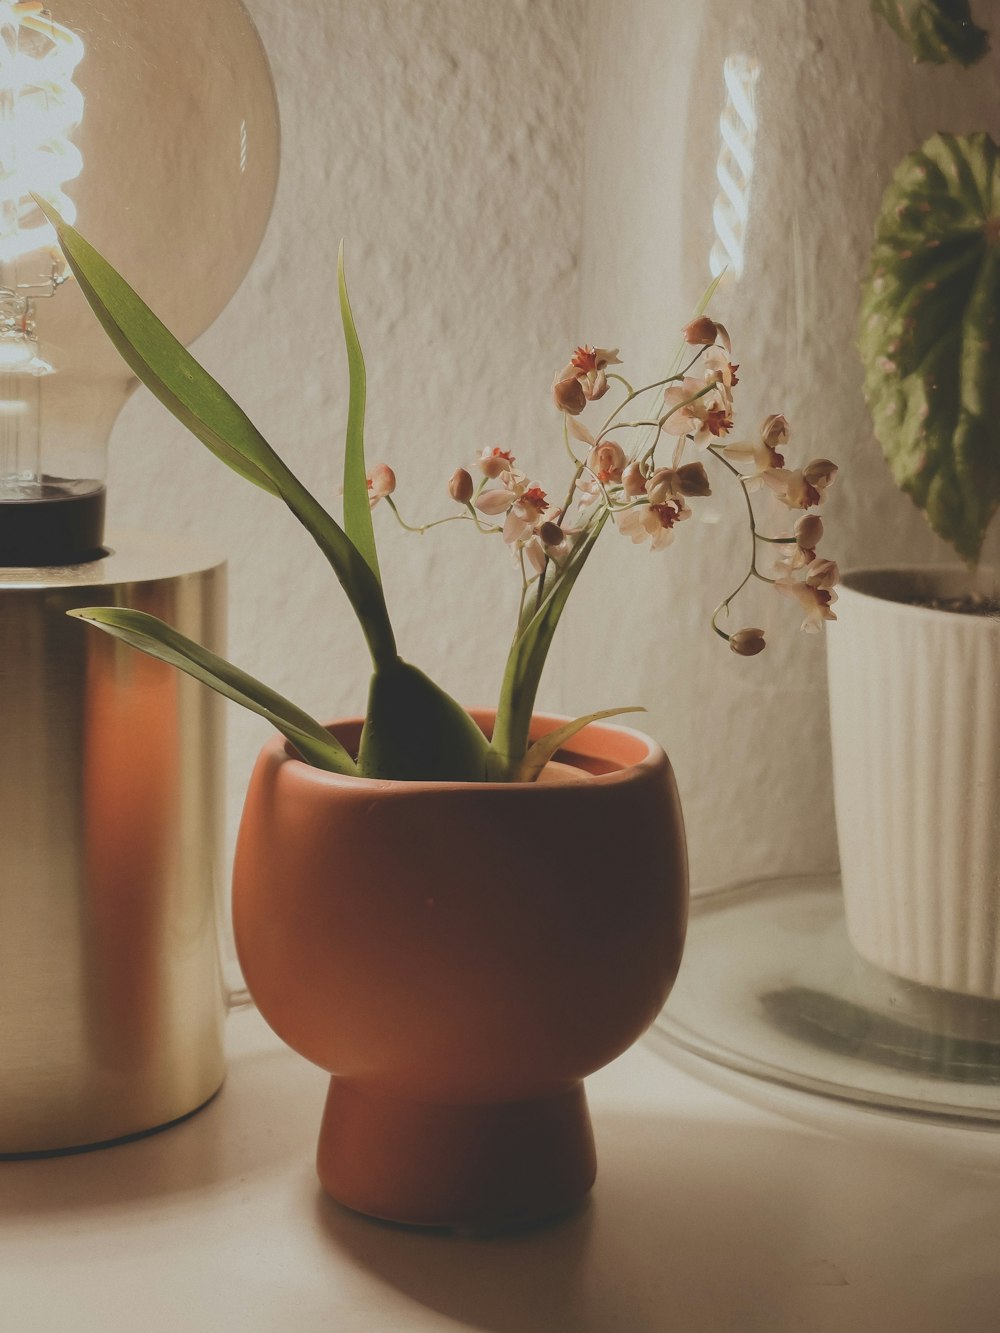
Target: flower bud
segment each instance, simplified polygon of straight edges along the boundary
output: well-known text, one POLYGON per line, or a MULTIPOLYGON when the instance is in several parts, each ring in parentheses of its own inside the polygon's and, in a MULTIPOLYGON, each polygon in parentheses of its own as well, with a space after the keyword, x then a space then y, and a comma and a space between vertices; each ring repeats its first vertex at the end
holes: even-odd
POLYGON ((636 461, 629 464, 624 470, 622 476, 622 483, 626 495, 632 498, 636 498, 645 494, 646 480, 640 463, 636 461))
POLYGON ((788 443, 790 432, 786 418, 781 414, 772 414, 762 422, 760 430, 762 443, 769 449, 776 449, 788 443))
POLYGON ((763 651, 766 645, 763 630, 758 628, 744 628, 731 635, 729 639, 729 646, 732 651, 742 656, 753 656, 763 651))
POLYGON ((481 470, 488 479, 495 480, 506 472, 513 472, 515 460, 513 454, 509 451, 501 450, 498 446, 491 449, 487 446, 482 451, 477 461, 481 470))
POLYGON ((823 536, 823 521, 818 515, 810 514, 805 514, 796 521, 793 529, 796 541, 799 547, 812 550, 817 547, 823 536))
POLYGON ((448 493, 453 500, 462 505, 466 505, 471 501, 474 491, 474 483, 470 474, 465 468, 458 468, 453 474, 448 483, 448 493))
POLYGON ((579 415, 586 406, 587 399, 580 381, 576 377, 562 378, 557 378, 553 385, 553 396, 556 406, 562 411, 574 416, 579 415))
POLYGON ((839 581, 839 569, 835 561, 819 558, 811 562, 806 571, 806 581, 808 585, 816 589, 827 590, 834 588, 839 581))
POLYGON ((539 527, 537 533, 538 537, 546 547, 556 546, 560 544, 563 539, 564 534, 562 529, 557 522, 547 521, 539 527))
POLYGON ((828 459, 821 458, 811 461, 803 470, 803 475, 808 483, 821 491, 827 488, 833 481, 838 471, 838 466, 828 459))
POLYGON ((705 497, 711 495, 711 489, 707 473, 702 462, 693 462, 681 466, 677 471, 677 483, 681 494, 690 497, 705 497))
POLYGON ((710 345, 716 342, 718 334, 718 327, 715 321, 707 316, 701 316, 688 323, 682 331, 683 337, 688 344, 695 345, 710 345))
POLYGON ((396 487, 396 478, 394 472, 387 464, 379 463, 372 470, 369 481, 369 492, 376 497, 380 497, 392 494, 396 487))
POLYGON ((591 450, 588 460, 588 466, 603 484, 621 481, 627 458, 624 449, 615 442, 603 443, 591 450))

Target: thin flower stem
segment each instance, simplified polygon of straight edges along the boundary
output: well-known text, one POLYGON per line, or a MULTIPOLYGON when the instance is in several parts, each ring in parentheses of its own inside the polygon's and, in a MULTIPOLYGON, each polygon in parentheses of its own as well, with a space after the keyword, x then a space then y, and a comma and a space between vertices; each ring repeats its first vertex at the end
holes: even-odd
POLYGON ((715 610, 711 618, 711 624, 713 631, 728 642, 730 636, 720 629, 717 623, 718 616, 723 612, 728 616, 730 606, 749 581, 753 574, 753 570, 749 570, 744 578, 737 588, 724 599, 715 610))
POLYGON ((720 453, 720 446, 709 445, 708 450, 728 471, 738 479, 747 510, 750 530, 753 543, 750 572, 747 577, 756 573, 756 523, 751 501, 746 485, 746 478, 720 453))
POLYGON ((641 466, 645 469, 645 465, 654 459, 656 449, 658 446, 663 430, 662 422, 657 423, 657 430, 652 443, 647 450, 640 461, 641 466))
MULTIPOLYGON (((632 388, 618 374, 612 377, 626 383, 628 394, 609 416, 595 440, 595 448, 614 429, 644 426, 648 428, 657 427, 657 434, 651 446, 646 450, 642 462, 648 461, 655 452, 666 416, 653 421, 625 422, 616 422, 617 417, 628 404, 637 398, 653 390, 681 380, 687 376, 688 372, 708 348, 701 346, 688 363, 678 372, 637 389, 632 388)), ((696 397, 700 397, 714 386, 708 385, 696 397)), ((678 408, 688 404, 681 403, 678 408)), ((696 400, 692 398, 688 402, 696 400)))
POLYGON ((470 513, 461 513, 448 516, 420 526, 411 525, 404 520, 391 496, 386 495, 385 500, 400 525, 404 530, 420 535, 432 529, 447 523, 458 521, 474 521, 479 531, 486 533, 494 533, 502 531, 500 527, 493 525, 483 525, 469 504, 470 513))
POLYGON ((612 501, 605 484, 597 473, 588 465, 584 463, 583 471, 589 473, 600 489, 606 504, 609 509, 612 505, 612 501))
MULTIPOLYGON (((712 629, 728 642, 729 636, 718 627, 717 618, 723 611, 728 615, 731 604, 751 579, 755 578, 771 585, 777 581, 760 573, 756 565, 757 545, 758 535, 752 504, 746 483, 747 479, 720 451, 723 446, 709 445, 707 451, 739 481, 747 512, 751 538, 751 557, 749 569, 738 587, 724 599, 714 611, 711 620, 712 629)), ((782 539, 761 538, 769 541, 782 539)))
POLYGON ((615 380, 622 384, 625 388, 628 394, 634 396, 636 392, 632 385, 621 375, 615 372, 606 371, 606 378, 609 380, 615 380))
POLYGON ((703 355, 708 350, 709 346, 719 346, 719 344, 707 344, 700 346, 686 366, 679 372, 682 378, 687 376, 688 372, 703 355))
POLYGON ((628 404, 643 394, 657 388, 663 387, 667 384, 683 378, 683 373, 668 376, 658 381, 649 384, 637 390, 630 390, 620 404, 610 414, 597 438, 599 440, 612 426, 615 420, 628 404))
MULTIPOLYGON (((619 422, 611 429, 616 430, 628 429, 642 427, 655 427, 659 425, 659 419, 651 419, 649 420, 639 420, 623 422, 619 422)), ((599 444, 604 432, 601 436, 597 437, 597 442, 599 444)))

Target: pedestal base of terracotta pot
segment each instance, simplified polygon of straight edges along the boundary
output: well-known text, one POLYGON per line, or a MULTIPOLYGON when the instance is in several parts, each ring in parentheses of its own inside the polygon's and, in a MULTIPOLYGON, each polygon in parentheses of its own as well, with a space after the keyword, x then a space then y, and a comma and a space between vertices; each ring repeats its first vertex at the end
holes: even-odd
POLYGON ((491 1231, 531 1226, 565 1213, 583 1200, 594 1182, 596 1165, 593 1136, 582 1082, 555 1096, 541 1100, 497 1105, 432 1105, 387 1097, 333 1077, 326 1103, 316 1165, 325 1192, 349 1208, 387 1221, 472 1231, 491 1231))

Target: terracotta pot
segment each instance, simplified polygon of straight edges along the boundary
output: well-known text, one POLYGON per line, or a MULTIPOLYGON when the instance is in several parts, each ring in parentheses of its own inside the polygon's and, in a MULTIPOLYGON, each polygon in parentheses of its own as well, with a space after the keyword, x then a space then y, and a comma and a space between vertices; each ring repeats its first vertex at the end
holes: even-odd
MULTIPOLYGON (((559 756, 585 773, 557 769, 540 784, 409 783, 351 778, 322 772, 293 757, 280 737, 265 745, 252 776, 239 835, 234 876, 234 919, 238 952, 248 986, 266 1020, 287 1043, 333 1075, 320 1136, 317 1170, 326 1192, 353 1209, 393 1221, 481 1229, 530 1224, 569 1209, 587 1194, 595 1174, 594 1146, 581 1079, 624 1051, 651 1024, 665 1001, 680 963, 687 915, 687 865, 682 818, 669 761, 655 742, 627 728, 592 724, 559 756)), ((357 743, 360 721, 331 724, 348 749, 357 743)), ((561 718, 535 719, 534 735, 550 730, 561 718)), ((487 732, 493 714, 473 713, 487 732)))

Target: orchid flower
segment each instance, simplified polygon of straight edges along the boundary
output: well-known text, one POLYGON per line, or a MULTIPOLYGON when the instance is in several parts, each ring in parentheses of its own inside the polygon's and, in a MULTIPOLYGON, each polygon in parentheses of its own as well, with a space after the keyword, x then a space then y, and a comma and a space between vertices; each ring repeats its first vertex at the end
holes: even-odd
POLYGON ((805 631, 811 633, 819 632, 825 621, 835 621, 837 618, 830 606, 838 599, 836 593, 830 590, 813 586, 809 583, 790 579, 780 579, 773 585, 776 591, 797 601, 806 615, 800 627, 805 631))
POLYGON ((563 411, 575 416, 582 412, 588 402, 597 400, 604 396, 609 387, 606 372, 608 366, 621 364, 618 355, 618 349, 606 349, 583 345, 578 347, 570 361, 556 376, 553 382, 553 395, 557 406, 563 411))
POLYGON ((624 512, 618 519, 618 530, 635 544, 640 544, 649 539, 652 551, 663 550, 673 543, 675 525, 691 517, 691 511, 680 496, 657 503, 640 504, 624 512))

